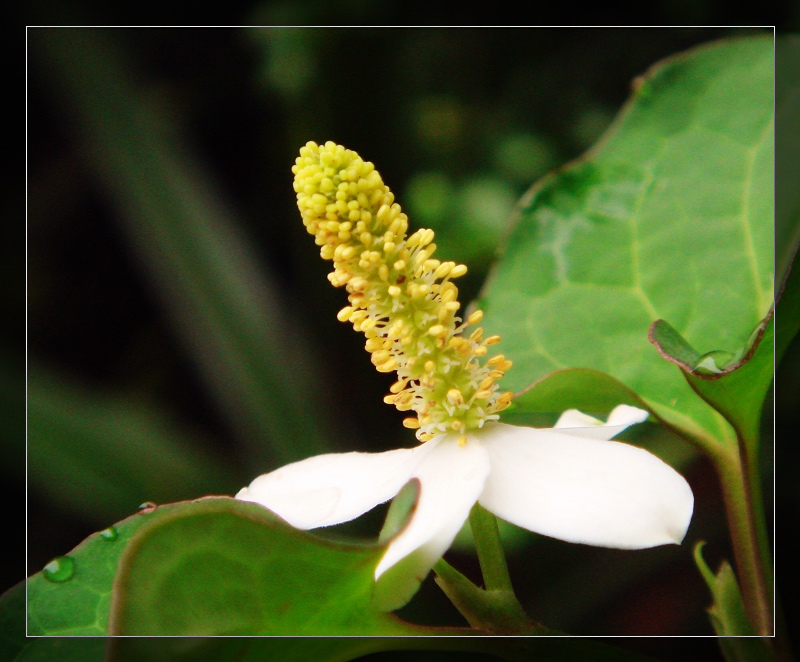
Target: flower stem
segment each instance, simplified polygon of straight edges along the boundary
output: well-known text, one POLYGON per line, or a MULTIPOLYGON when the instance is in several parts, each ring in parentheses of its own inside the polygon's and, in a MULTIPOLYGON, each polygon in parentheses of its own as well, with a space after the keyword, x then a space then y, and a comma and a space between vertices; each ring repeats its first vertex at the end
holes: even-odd
POLYGON ((495 516, 476 503, 472 508, 469 519, 483 577, 485 588, 481 589, 441 558, 434 567, 437 583, 472 627, 495 634, 510 635, 526 635, 559 634, 533 622, 524 611, 513 590, 495 516))
POLYGON ((509 591, 514 594, 497 523, 495 516, 476 502, 470 513, 469 520, 483 577, 486 591, 499 590, 509 591))

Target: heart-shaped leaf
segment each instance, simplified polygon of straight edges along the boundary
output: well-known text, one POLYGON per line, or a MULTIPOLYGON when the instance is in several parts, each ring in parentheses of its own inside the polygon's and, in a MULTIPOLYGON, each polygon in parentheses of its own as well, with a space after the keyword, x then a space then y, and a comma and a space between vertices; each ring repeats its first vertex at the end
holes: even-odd
MULTIPOLYGON (((669 319, 678 332, 702 352, 721 349, 738 356, 773 302, 773 39, 757 37, 718 42, 663 61, 635 82, 634 94, 602 142, 581 159, 546 178, 522 200, 517 223, 483 294, 487 330, 503 337, 502 350, 515 364, 503 384, 518 391, 554 371, 584 367, 609 374, 627 387, 667 424, 701 443, 735 443, 734 431, 647 342, 648 326, 657 319, 669 319)), ((598 391, 597 407, 608 398, 598 391)))
POLYGON ((111 634, 156 636, 255 635, 417 635, 449 632, 463 634, 465 630, 437 631, 405 623, 373 605, 374 570, 386 547, 372 544, 346 544, 325 539, 293 528, 261 506, 228 498, 211 498, 160 508, 131 541, 124 552, 114 584, 114 597, 109 630, 111 634))

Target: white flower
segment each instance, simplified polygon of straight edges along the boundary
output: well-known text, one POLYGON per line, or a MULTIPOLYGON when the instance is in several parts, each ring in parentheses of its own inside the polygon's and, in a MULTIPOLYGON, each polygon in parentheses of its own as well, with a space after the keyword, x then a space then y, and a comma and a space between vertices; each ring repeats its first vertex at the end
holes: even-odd
POLYGON ((693 495, 687 482, 667 464, 643 449, 609 440, 628 426, 646 420, 648 412, 622 404, 612 411, 606 424, 575 410, 565 411, 553 429, 524 428, 490 421, 482 429, 467 432, 467 444, 459 445, 457 433, 441 435, 415 448, 376 453, 325 454, 294 463, 259 477, 235 496, 267 507, 298 529, 312 529, 349 521, 395 496, 406 482, 417 478, 421 487, 416 508, 400 534, 393 538, 375 571, 377 601, 386 610, 404 605, 453 541, 476 501, 500 518, 531 531, 570 542, 626 549, 645 548, 683 541, 693 510, 693 495))

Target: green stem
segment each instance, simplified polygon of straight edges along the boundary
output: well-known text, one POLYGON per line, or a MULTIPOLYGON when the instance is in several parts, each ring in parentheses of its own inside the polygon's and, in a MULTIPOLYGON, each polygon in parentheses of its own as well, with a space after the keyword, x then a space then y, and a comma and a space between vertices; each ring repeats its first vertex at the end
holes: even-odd
POLYGON ((759 459, 760 437, 760 416, 740 417, 725 414, 736 432, 738 453, 731 453, 720 457, 717 462, 726 503, 734 550, 746 612, 757 634, 765 637, 775 634, 772 608, 774 592, 772 578, 770 546, 767 533, 759 459))
POLYGON ((727 453, 714 456, 714 461, 718 471, 723 492, 733 548, 746 612, 757 634, 761 636, 769 636, 773 634, 771 611, 772 597, 768 575, 769 557, 764 555, 765 528, 763 514, 755 506, 760 503, 760 498, 753 495, 753 490, 758 488, 752 479, 753 472, 745 456, 740 458, 740 453, 727 453))
POLYGON ((557 635, 561 634, 534 623, 525 613, 513 593, 507 590, 497 590, 489 591, 479 588, 457 570, 448 564, 444 559, 440 559, 433 568, 436 574, 435 581, 458 610, 465 618, 471 627, 491 634, 520 636, 541 635, 557 635))
POLYGON ((763 490, 759 453, 760 445, 760 435, 759 424, 757 423, 749 430, 737 428, 739 451, 742 458, 743 470, 743 479, 755 535, 757 539, 757 550, 760 555, 760 566, 764 579, 766 597, 769 604, 773 605, 774 591, 771 557, 771 547, 766 522, 766 515, 764 507, 763 490))
POLYGON ((476 502, 470 513, 469 520, 483 577, 486 590, 501 590, 508 591, 514 594, 496 519, 493 515, 476 502))
POLYGON ((472 627, 495 634, 520 635, 555 634, 534 622, 526 615, 513 590, 500 537, 496 518, 478 504, 474 504, 469 519, 483 577, 485 589, 480 588, 441 558, 434 567, 437 583, 472 627))

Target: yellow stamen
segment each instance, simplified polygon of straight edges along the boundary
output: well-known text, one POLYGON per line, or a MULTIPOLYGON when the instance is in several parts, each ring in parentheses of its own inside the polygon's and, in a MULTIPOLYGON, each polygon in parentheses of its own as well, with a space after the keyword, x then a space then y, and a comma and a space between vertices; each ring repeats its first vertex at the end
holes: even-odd
POLYGON ((470 325, 474 325, 480 322, 483 318, 483 310, 477 310, 471 314, 468 318, 468 322, 470 325))
POLYGON ((320 248, 320 256, 333 262, 333 271, 328 278, 334 286, 347 288, 349 305, 339 311, 337 317, 365 334, 367 351, 379 372, 397 372, 399 377, 383 400, 403 411, 412 411, 417 415, 403 420, 423 442, 447 430, 459 433, 458 444, 467 444, 465 433, 493 419, 511 402, 511 393, 498 394, 496 382, 512 364, 501 354, 482 364, 488 346, 498 343, 499 336, 489 336, 482 342, 483 330, 477 327, 467 339, 460 330, 483 320, 483 311, 475 311, 463 322, 456 314, 459 309, 458 289, 452 281, 467 273, 467 266, 435 258, 434 231, 420 228, 408 236, 408 219, 372 164, 361 159, 356 153, 330 141, 321 146, 312 141, 303 146, 293 168, 298 207, 305 227, 320 248))

